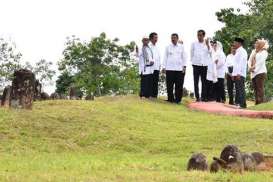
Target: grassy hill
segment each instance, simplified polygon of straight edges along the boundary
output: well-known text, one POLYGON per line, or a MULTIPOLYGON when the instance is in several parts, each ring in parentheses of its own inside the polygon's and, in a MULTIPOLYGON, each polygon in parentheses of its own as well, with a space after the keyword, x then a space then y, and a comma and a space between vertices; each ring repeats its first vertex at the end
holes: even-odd
POLYGON ((261 104, 256 106, 250 107, 250 109, 257 110, 272 111, 273 111, 273 102, 267 102, 269 103, 261 104))
POLYGON ((189 111, 185 106, 168 104, 163 101, 148 101, 140 100, 135 95, 126 97, 104 97, 93 102, 81 101, 58 101, 36 102, 33 111, 23 111, 0 109, 0 181, 83 181, 98 182, 119 181, 123 182, 140 181, 177 181, 194 182, 205 181, 256 182, 260 181, 267 182, 273 182, 273 172, 236 174, 226 173, 213 174, 201 172, 185 172, 187 161, 193 152, 202 152, 208 156, 209 162, 213 156, 219 156, 222 148, 227 144, 236 144, 244 151, 257 151, 273 154, 273 120, 252 119, 224 116, 217 116, 200 112, 189 111))

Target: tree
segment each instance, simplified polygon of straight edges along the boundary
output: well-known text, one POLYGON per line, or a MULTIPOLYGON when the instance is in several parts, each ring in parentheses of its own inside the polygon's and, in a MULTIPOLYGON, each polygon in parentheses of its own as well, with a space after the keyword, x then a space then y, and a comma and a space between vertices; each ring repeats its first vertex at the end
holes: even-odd
POLYGON ((15 43, 8 41, 2 38, 0 38, 0 88, 2 88, 5 86, 12 80, 14 71, 20 68, 21 67, 20 62, 20 60, 22 56, 22 54, 17 51, 15 43))
POLYGON ((32 64, 28 62, 27 61, 24 67, 25 68, 31 70, 35 75, 37 80, 43 85, 45 85, 52 80, 53 76, 57 73, 56 72, 53 68, 53 63, 51 62, 46 61, 45 59, 41 59, 40 61, 36 62, 34 66, 30 65, 32 64))
POLYGON ((74 80, 72 75, 69 72, 65 71, 60 75, 59 75, 57 80, 56 81, 56 93, 60 94, 61 95, 67 95, 68 93, 69 87, 73 85, 74 84, 74 80))
POLYGON ((137 84, 138 78, 136 66, 136 62, 133 57, 133 53, 135 45, 134 41, 129 44, 122 46, 118 44, 118 39, 111 40, 107 38, 105 33, 101 33, 100 36, 91 39, 91 41, 82 41, 74 36, 72 38, 68 38, 65 49, 63 53, 63 59, 59 63, 59 70, 62 72, 66 72, 72 75, 75 84, 88 95, 94 95, 98 96, 110 94, 124 94, 137 92, 138 88, 137 84))
MULTIPOLYGON (((248 13, 242 14, 240 10, 234 10, 233 8, 223 9, 216 13, 216 15, 219 21, 225 24, 223 28, 215 33, 215 38, 223 43, 224 49, 227 54, 234 37, 238 36, 243 37, 246 41, 245 46, 249 54, 253 48, 254 43, 257 38, 263 38, 267 39, 270 43, 272 45, 273 37, 272 24, 273 26, 273 18, 272 14, 273 10, 273 0, 250 0, 244 3, 249 9, 248 13)), ((269 57, 267 62, 268 74, 268 78, 265 85, 266 95, 267 98, 272 98, 273 96, 273 49, 271 45, 269 52, 269 57)), ((248 97, 253 97, 253 93, 251 87, 251 81, 248 75, 247 80, 247 93, 248 97)))

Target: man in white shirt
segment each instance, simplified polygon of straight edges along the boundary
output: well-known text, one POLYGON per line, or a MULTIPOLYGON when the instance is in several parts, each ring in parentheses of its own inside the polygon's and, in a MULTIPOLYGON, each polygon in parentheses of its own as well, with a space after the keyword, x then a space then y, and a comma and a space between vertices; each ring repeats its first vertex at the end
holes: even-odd
POLYGON ((191 60, 193 67, 194 85, 194 89, 196 100, 197 102, 202 101, 208 101, 207 81, 206 80, 207 74, 208 64, 210 57, 210 51, 209 40, 205 40, 205 31, 203 30, 199 30, 197 34, 198 39, 199 40, 193 43, 192 42, 191 51, 191 60), (199 79, 201 78, 202 87, 201 94, 201 98, 200 100, 199 89, 199 79))
POLYGON ((236 98, 238 102, 237 105, 241 108, 245 108, 247 107, 246 102, 245 85, 245 81, 247 69, 247 60, 248 56, 246 51, 243 47, 244 41, 242 38, 235 38, 233 45, 236 51, 236 53, 234 59, 234 63, 232 75, 235 82, 236 94, 236 98))
POLYGON ((187 60, 183 44, 178 43, 178 38, 179 40, 178 34, 174 33, 171 37, 172 44, 166 47, 165 55, 163 65, 163 70, 166 74, 167 91, 168 97, 168 102, 175 103, 179 104, 181 102, 183 94, 183 87, 186 68, 187 60), (174 85, 175 87, 175 96, 174 93, 174 85))
POLYGON ((153 72, 153 68, 154 62, 152 58, 152 52, 149 46, 148 47, 149 41, 149 39, 145 37, 144 37, 142 41, 143 45, 138 55, 139 57, 139 71, 141 76, 140 91, 140 97, 150 98, 152 95, 152 86, 153 72))
POLYGON ((154 68, 152 83, 152 98, 157 98, 158 96, 158 86, 159 80, 160 68, 161 62, 160 53, 158 47, 157 48, 156 44, 158 40, 158 36, 157 33, 153 32, 149 35, 150 42, 149 47, 150 47, 152 51, 152 56, 154 61, 153 70, 154 68))
MULTIPOLYGON (((234 105, 234 95, 235 83, 233 79, 232 80, 232 76, 234 61, 235 50, 232 45, 230 49, 230 53, 227 57, 226 59, 226 63, 227 71, 226 69, 227 77, 226 75, 227 81, 227 87, 229 98, 229 103, 230 105, 234 105)), ((235 102, 236 103, 237 103, 236 99, 235 102)))

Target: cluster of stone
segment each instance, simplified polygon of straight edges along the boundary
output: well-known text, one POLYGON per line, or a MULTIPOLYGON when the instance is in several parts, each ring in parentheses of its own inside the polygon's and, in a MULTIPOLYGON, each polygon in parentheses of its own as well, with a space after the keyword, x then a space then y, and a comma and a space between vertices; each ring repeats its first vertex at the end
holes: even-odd
POLYGON ((220 170, 224 171, 228 171, 242 173, 245 171, 249 171, 266 170, 265 158, 263 154, 258 152, 250 153, 245 153, 241 152, 237 146, 233 145, 228 145, 226 146, 225 146, 221 153, 219 158, 217 157, 213 157, 213 161, 210 165, 209 167, 208 163, 207 158, 204 154, 200 153, 193 154, 189 160, 188 163, 187 170, 191 170, 208 171, 208 170, 213 173, 219 172, 220 170))
MULTIPOLYGON (((20 70, 15 71, 13 76, 12 85, 10 86, 6 86, 4 89, 2 96, 0 97, 1 101, 1 106, 4 107, 9 107, 19 109, 31 109, 34 101, 53 100, 66 99, 77 100, 81 100, 83 99, 83 95, 81 91, 76 87, 72 86, 69 89, 69 91, 68 96, 57 94, 59 93, 53 93, 50 95, 45 92, 42 92, 42 85, 39 81, 35 79, 35 75, 29 70, 24 69, 20 69, 20 70)), ((87 95, 84 100, 94 100, 94 96, 92 95, 87 95)))

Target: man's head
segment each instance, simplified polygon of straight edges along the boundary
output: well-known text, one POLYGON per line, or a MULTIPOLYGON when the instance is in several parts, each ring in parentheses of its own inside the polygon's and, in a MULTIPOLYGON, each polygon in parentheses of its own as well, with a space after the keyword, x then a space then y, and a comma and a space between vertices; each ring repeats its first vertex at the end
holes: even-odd
POLYGON ((235 38, 233 44, 233 46, 235 50, 242 46, 243 46, 244 42, 244 39, 237 37, 239 38, 235 38))
POLYGON ((199 42, 203 42, 206 34, 204 30, 198 30, 197 35, 198 40, 199 42))
POLYGON ((149 42, 149 38, 145 37, 142 39, 143 46, 148 46, 149 42))
POLYGON ((171 36, 171 40, 174 45, 176 45, 178 42, 179 37, 177 33, 173 33, 171 36))
POLYGON ((151 34, 150 32, 149 38, 151 42, 155 45, 157 43, 158 39, 158 34, 156 32, 152 32, 151 34))

